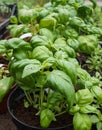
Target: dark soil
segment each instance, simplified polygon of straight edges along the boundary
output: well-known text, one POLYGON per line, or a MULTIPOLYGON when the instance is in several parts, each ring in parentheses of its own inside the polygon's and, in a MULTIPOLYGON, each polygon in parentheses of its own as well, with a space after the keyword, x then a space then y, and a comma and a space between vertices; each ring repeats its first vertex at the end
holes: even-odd
POLYGON ((77 54, 77 59, 79 63, 83 69, 88 70, 88 68, 86 64, 86 60, 88 59, 89 55, 82 53, 78 54, 80 53, 77 54))
MULTIPOLYGON (((21 121, 26 123, 30 125, 30 126, 34 126, 41 127, 40 125, 39 116, 35 116, 35 115, 37 112, 33 107, 25 108, 23 103, 22 102, 24 101, 21 100, 17 102, 16 103, 16 108, 12 111, 14 111, 14 115, 18 118, 17 119, 21 120, 21 121)), ((51 125, 50 124, 49 128, 64 127, 64 126, 72 123, 72 116, 67 114, 67 113, 64 114, 56 118, 57 121, 53 121, 51 125)))
POLYGON ((5 56, 0 55, 0 64, 4 64, 6 67, 8 63, 8 61, 5 56))

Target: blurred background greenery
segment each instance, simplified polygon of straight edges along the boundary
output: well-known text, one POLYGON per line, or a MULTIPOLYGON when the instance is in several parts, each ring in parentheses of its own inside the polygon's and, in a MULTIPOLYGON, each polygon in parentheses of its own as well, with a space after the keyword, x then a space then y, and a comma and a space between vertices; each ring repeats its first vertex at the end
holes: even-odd
POLYGON ((18 8, 22 8, 23 6, 27 6, 31 8, 36 5, 39 4, 37 5, 44 6, 42 5, 50 0, 8 0, 10 1, 6 0, 0 0, 0 4, 5 3, 11 4, 16 3, 18 4, 18 8))

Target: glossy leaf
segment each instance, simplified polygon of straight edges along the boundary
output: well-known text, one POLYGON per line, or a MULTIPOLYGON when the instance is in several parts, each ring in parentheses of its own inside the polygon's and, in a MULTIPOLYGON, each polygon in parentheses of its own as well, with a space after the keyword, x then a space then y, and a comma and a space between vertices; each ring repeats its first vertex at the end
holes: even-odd
POLYGON ((41 64, 28 64, 30 65, 25 66, 23 71, 22 78, 24 78, 34 73, 38 73, 36 72, 40 71, 41 67, 41 64))
POLYGON ((60 92, 61 94, 65 96, 66 99, 69 106, 70 107, 74 104, 75 100, 75 91, 72 83, 70 78, 67 74, 62 71, 58 70, 54 70, 48 74, 47 79, 47 80, 50 85, 50 87, 56 91, 60 92))
POLYGON ((63 59, 61 60, 57 60, 58 67, 66 73, 71 79, 73 84, 75 85, 77 78, 77 74, 76 67, 73 63, 63 59))
POLYGON ((19 38, 12 38, 10 39, 9 39, 7 43, 5 45, 7 49, 14 49, 19 48, 25 49, 29 50, 27 49, 32 49, 29 43, 19 38))
POLYGON ((34 49, 32 55, 32 57, 41 61, 43 61, 47 59, 48 58, 53 56, 53 54, 47 47, 43 46, 39 46, 35 48, 34 49))
POLYGON ((43 36, 46 36, 48 40, 53 42, 54 40, 54 35, 49 29, 45 28, 41 28, 39 31, 39 34, 43 36))
POLYGON ((34 35, 30 41, 31 44, 33 48, 37 47, 38 46, 49 46, 50 42, 48 38, 46 36, 36 35, 35 36, 34 35))

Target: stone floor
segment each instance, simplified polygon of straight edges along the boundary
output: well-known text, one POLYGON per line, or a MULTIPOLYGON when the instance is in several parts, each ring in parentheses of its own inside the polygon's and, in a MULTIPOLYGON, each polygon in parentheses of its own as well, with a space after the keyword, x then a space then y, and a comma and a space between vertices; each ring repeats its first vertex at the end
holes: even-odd
POLYGON ((7 111, 6 113, 2 114, 0 114, 0 130, 16 130, 16 128, 11 119, 7 111))

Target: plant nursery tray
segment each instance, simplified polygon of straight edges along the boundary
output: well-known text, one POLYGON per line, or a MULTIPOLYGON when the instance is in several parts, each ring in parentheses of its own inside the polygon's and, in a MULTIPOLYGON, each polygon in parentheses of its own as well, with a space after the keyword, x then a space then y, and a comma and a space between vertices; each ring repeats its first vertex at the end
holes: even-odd
POLYGON ((0 39, 4 39, 8 32, 7 27, 9 25, 10 21, 10 16, 14 16, 13 15, 17 16, 18 14, 17 4, 15 3, 13 4, 4 4, 0 5, 0 39))

